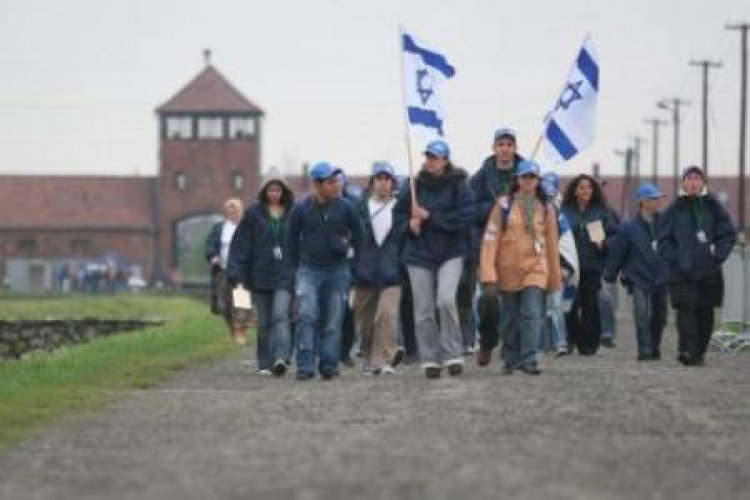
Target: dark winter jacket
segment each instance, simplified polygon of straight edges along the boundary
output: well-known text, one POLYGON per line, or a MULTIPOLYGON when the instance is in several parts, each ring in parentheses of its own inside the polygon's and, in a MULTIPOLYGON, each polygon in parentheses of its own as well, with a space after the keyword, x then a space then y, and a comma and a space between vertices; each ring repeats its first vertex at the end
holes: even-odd
POLYGON ((206 260, 208 263, 215 257, 220 256, 221 246, 221 234, 224 222, 224 221, 214 224, 205 241, 204 252, 206 260))
POLYGON ((350 202, 340 198, 335 199, 325 204, 320 204, 314 195, 296 205, 291 214, 287 234, 287 241, 291 262, 294 267, 304 266, 320 269, 333 269, 347 264, 350 250, 354 250, 355 260, 359 253, 363 235, 362 225, 354 205, 350 202))
POLYGON ((226 275, 231 282, 243 283, 246 289, 263 290, 293 289, 295 271, 287 248, 286 237, 289 215, 288 211, 278 220, 272 218, 266 204, 256 203, 247 209, 232 239, 226 275), (281 260, 276 253, 280 251, 281 260))
POLYGON ((618 229, 615 219, 609 210, 601 206, 590 206, 582 213, 577 206, 564 204, 561 209, 573 230, 579 262, 581 272, 601 274, 604 268, 607 250, 618 229), (590 239, 587 224, 597 220, 601 221, 606 238, 601 249, 596 246, 590 239))
MULTIPOLYGON (((357 207, 364 225, 364 239, 354 269, 354 284, 358 286, 381 288, 392 286, 397 286, 401 284, 401 270, 400 255, 406 234, 407 221, 403 217, 397 218, 394 214, 392 227, 380 247, 376 241, 373 230, 367 197, 357 207)), ((382 216, 382 212, 374 215, 376 217, 382 216)))
POLYGON ((641 215, 621 226, 609 249, 603 277, 605 281, 614 282, 618 273, 622 272, 622 280, 628 287, 634 286, 648 293, 665 286, 668 279, 668 270, 666 264, 656 252, 656 232, 661 216, 656 214, 653 223, 649 224, 641 215))
MULTIPOLYGON (((456 257, 466 257, 469 250, 469 245, 467 228, 475 222, 475 211, 473 197, 467 183, 466 171, 449 165, 443 175, 436 177, 423 170, 418 175, 416 181, 416 193, 419 205, 430 213, 429 218, 423 222, 420 234, 416 235, 407 229, 407 236, 402 261, 406 264, 435 270, 445 262, 456 257)), ((400 221, 406 221, 406 228, 410 218, 412 201, 411 192, 408 184, 403 191, 394 209, 394 218, 400 221)))
POLYGON ((726 211, 711 195, 696 197, 680 196, 665 212, 658 230, 658 253, 667 263, 669 269, 672 300, 674 305, 685 303, 692 305, 720 306, 723 299, 723 277, 720 267, 730 254, 736 242, 736 231, 726 211), (701 241, 701 235, 705 237, 705 241, 701 241))

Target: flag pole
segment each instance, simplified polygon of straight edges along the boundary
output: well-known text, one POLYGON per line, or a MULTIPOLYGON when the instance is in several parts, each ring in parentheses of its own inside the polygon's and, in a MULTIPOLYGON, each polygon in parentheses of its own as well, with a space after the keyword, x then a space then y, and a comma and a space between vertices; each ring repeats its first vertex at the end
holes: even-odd
MULTIPOLYGON (((534 160, 541 146, 544 136, 544 131, 548 122, 549 117, 554 111, 554 107, 547 115, 544 121, 543 131, 538 135, 536 142, 531 155, 530 160, 534 160)), ((567 74, 561 89, 556 100, 555 105, 557 105, 568 84, 568 77, 575 66, 576 62, 575 58, 567 74)), ((585 46, 585 45, 591 36, 590 32, 585 34, 581 47, 585 46)))
POLYGON ((409 180, 410 192, 412 200, 412 205, 417 204, 414 168, 412 151, 411 136, 409 124, 408 112, 405 85, 405 77, 404 70, 405 64, 403 44, 403 40, 404 32, 403 27, 399 25, 398 49, 399 51, 401 88, 402 100, 402 104, 404 112, 405 139, 409 172, 409 180))

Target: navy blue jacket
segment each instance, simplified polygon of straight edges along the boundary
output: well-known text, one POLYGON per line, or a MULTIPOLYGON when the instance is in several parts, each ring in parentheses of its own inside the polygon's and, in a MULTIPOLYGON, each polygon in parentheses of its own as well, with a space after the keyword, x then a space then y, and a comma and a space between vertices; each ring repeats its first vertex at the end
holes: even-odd
POLYGON ((227 269, 227 277, 232 282, 243 283, 245 288, 255 290, 275 290, 282 289, 293 290, 295 269, 292 264, 286 244, 286 235, 289 217, 287 212, 280 219, 278 225, 274 224, 266 204, 256 203, 247 209, 236 231, 231 243, 227 269), (278 245, 281 249, 281 261, 274 256, 274 249, 278 245))
POLYGON ((394 215, 392 226, 381 246, 376 243, 367 200, 366 198, 357 206, 364 225, 364 239, 354 269, 354 282, 357 286, 381 288, 401 285, 401 269, 400 256, 406 233, 406 221, 402 217, 398 218, 394 215))
POLYGON ((212 258, 220 255, 221 245, 221 233, 225 220, 214 224, 205 241, 204 252, 207 263, 210 262, 212 258))
POLYGON ((667 262, 670 272, 670 282, 700 281, 713 275, 720 271, 720 267, 730 254, 736 242, 736 231, 726 211, 711 195, 692 198, 685 196, 678 198, 665 212, 658 230, 658 253, 667 262), (706 238, 705 244, 699 241, 697 233, 702 230, 706 238))
POLYGON ((651 225, 640 215, 620 227, 609 248, 603 277, 605 281, 614 282, 618 273, 622 272, 623 282, 629 286, 634 286, 648 293, 665 286, 668 279, 668 270, 666 264, 656 252, 657 230, 661 216, 657 213, 651 225))
POLYGON ((363 236, 363 229, 356 209, 351 202, 338 198, 325 204, 319 204, 314 194, 295 206, 290 216, 287 237, 287 241, 291 262, 294 267, 304 266, 319 269, 333 269, 347 264, 350 247, 354 250, 355 260, 359 253, 363 236))
POLYGON ((604 268, 607 250, 618 229, 615 217, 609 210, 601 206, 590 206, 582 213, 576 205, 563 205, 561 209, 570 224, 573 231, 581 272, 588 272, 601 274, 604 268), (597 220, 601 220, 606 238, 601 250, 590 239, 586 224, 597 220))
MULTIPOLYGON (((417 196, 419 204, 430 213, 429 218, 422 223, 421 232, 418 236, 408 230, 402 259, 405 264, 437 270, 444 262, 457 257, 467 257, 469 246, 467 228, 475 222, 475 212, 473 196, 468 186, 466 171, 450 165, 442 176, 436 177, 423 170, 417 175, 416 186, 417 196)), ((410 219, 412 199, 408 184, 404 189, 394 209, 394 218, 406 222, 406 228, 410 219)))
POLYGON ((483 234, 487 221, 497 199, 508 194, 515 181, 515 175, 518 164, 524 159, 520 156, 516 155, 513 167, 507 170, 502 170, 496 167, 496 154, 486 158, 478 171, 470 178, 469 185, 474 197, 477 217, 476 222, 481 227, 481 234, 483 234))

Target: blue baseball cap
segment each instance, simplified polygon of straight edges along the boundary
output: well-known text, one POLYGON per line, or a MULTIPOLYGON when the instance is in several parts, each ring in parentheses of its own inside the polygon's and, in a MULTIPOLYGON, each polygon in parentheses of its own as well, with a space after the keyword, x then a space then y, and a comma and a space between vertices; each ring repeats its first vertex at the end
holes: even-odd
POLYGON ((501 127, 495 130, 494 136, 494 140, 496 141, 501 138, 511 138, 515 143, 516 139, 516 133, 514 129, 507 127, 501 127))
POLYGON ((449 159, 451 153, 449 145, 445 141, 441 140, 435 140, 427 144, 424 153, 426 155, 428 154, 440 158, 449 159))
POLYGON ((556 196, 559 192, 560 180, 558 174, 552 171, 548 171, 543 174, 541 178, 541 184, 543 189, 548 196, 556 196))
POLYGON ((660 198, 666 196, 658 187, 650 183, 643 183, 637 188, 635 192, 635 197, 638 202, 648 199, 655 199, 660 198))
POLYGON ((523 176, 532 174, 539 178, 540 172, 539 165, 535 162, 530 160, 522 160, 517 167, 516 176, 523 176))
POLYGON ((334 166, 327 162, 324 161, 314 164, 309 174, 312 179, 316 181, 322 181, 334 176, 338 175, 343 173, 341 169, 334 166))
POLYGON ((396 179, 394 169, 392 165, 387 162, 375 162, 372 166, 371 174, 373 177, 382 174, 386 174, 394 180, 396 179))

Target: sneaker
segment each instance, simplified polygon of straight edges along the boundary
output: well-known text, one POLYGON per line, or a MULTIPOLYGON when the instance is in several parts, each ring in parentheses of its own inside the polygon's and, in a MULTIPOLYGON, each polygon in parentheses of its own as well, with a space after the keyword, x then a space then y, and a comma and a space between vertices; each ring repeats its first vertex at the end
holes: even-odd
POLYGON ((614 348, 617 346, 616 345, 611 337, 603 337, 601 341, 601 345, 608 348, 614 348))
POLYGON ((555 355, 555 357, 560 357, 565 356, 569 354, 569 349, 566 347, 560 347, 556 350, 555 355))
POLYGON ((309 372, 302 372, 298 371, 295 375, 295 380, 300 381, 308 381, 314 378, 314 374, 309 372))
POLYGON ((435 363, 423 363, 422 367, 424 371, 426 378, 431 379, 435 379, 440 378, 441 374, 441 367, 435 363))
POLYGON ((393 359, 391 363, 391 367, 394 368, 400 364, 404 359, 405 355, 405 352, 403 348, 398 348, 395 353, 393 359))
POLYGON ((536 363, 532 363, 534 364, 526 365, 521 365, 520 368, 521 371, 529 375, 540 375, 542 372, 538 367, 536 363))
POLYGON ((271 374, 271 370, 267 369, 260 369, 256 372, 260 375, 265 376, 270 376, 271 374))
POLYGON ((287 369, 287 366, 284 360, 277 360, 274 364, 271 371, 272 371, 273 375, 278 376, 278 377, 282 376, 286 373, 287 369))
POLYGON ((321 372, 321 379, 325 381, 329 381, 333 379, 338 376, 339 376, 339 372, 337 371, 324 371, 326 372, 321 372))
POLYGON ((480 367, 484 367, 490 364, 492 357, 492 350, 486 349, 480 347, 477 358, 477 363, 480 367))
POLYGON ((447 369, 450 376, 457 376, 463 373, 463 368, 464 362, 462 358, 452 359, 447 361, 443 364, 447 369))
POLYGON ((392 366, 388 364, 386 364, 380 369, 380 373, 384 375, 395 374, 396 372, 392 366))

